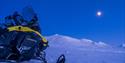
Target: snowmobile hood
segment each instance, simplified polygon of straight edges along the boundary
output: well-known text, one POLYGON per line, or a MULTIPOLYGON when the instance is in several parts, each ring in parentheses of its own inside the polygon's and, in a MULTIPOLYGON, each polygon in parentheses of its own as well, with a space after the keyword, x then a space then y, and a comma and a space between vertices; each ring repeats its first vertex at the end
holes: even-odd
POLYGON ((32 29, 28 27, 22 26, 11 26, 13 27, 9 27, 7 28, 9 32, 11 31, 15 31, 28 32, 33 32, 37 34, 37 35, 41 37, 43 43, 44 41, 44 44, 42 45, 47 46, 47 41, 39 32, 32 29))

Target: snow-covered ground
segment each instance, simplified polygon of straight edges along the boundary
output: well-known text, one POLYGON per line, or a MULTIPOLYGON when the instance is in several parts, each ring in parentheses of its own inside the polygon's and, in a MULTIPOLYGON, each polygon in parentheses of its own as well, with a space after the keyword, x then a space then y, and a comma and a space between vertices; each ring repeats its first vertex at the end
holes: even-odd
POLYGON ((67 36, 65 36, 56 34, 54 35, 45 37, 47 38, 49 42, 49 46, 46 50, 46 57, 48 61, 48 63, 56 63, 57 58, 62 54, 64 54, 66 57, 66 63, 125 63, 125 48, 121 47, 115 47, 107 44, 103 42, 95 42, 91 40, 87 39, 78 39, 67 36))
MULTIPOLYGON (((78 39, 67 36, 65 36, 56 34, 51 36, 46 36, 46 37, 49 42, 49 47, 45 50, 46 54, 46 58, 48 63, 56 63, 57 60, 60 55, 63 54, 66 56, 66 63, 125 63, 125 47, 123 43, 122 47, 116 47, 112 46, 100 41, 101 42, 95 42, 91 40, 87 39, 78 39)), ((41 63, 41 61, 39 60, 31 59, 30 61, 25 61, 20 63, 41 63)), ((9 62, 0 62, 1 63, 11 63, 9 62)))

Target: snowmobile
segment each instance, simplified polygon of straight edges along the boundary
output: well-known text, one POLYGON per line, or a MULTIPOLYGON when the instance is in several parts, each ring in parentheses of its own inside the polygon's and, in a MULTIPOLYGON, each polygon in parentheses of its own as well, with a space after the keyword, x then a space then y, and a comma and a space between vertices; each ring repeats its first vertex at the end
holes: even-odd
MULTIPOLYGON (((45 59, 46 53, 44 51, 48 46, 48 41, 42 36, 40 32, 41 32, 40 25, 39 27, 38 19, 36 14, 32 8, 33 7, 25 7, 23 10, 22 14, 18 13, 19 12, 14 12, 14 14, 10 15, 6 17, 5 16, 5 21, 4 21, 5 23, 0 24, 0 63, 2 62, 3 63, 20 63, 26 61, 30 61, 32 59, 38 60, 42 61, 39 63, 47 63, 46 57, 45 59)), ((66 56, 62 55, 58 58, 57 63, 65 63, 65 57, 66 56)))

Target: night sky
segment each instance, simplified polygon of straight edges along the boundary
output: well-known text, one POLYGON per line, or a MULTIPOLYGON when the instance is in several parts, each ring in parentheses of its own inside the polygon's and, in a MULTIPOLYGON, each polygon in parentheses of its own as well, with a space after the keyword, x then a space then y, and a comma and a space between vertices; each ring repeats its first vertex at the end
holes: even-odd
POLYGON ((85 38, 90 39, 96 41, 100 41, 108 43, 112 45, 119 45, 123 43, 125 43, 125 0, 0 0, 0 21, 2 21, 4 17, 8 15, 13 13, 15 10, 19 11, 26 6, 32 6, 38 15, 40 21, 40 25, 42 29, 42 34, 46 36, 50 35, 57 34, 65 35, 77 38, 85 38), (97 12, 99 12, 102 14, 97 15, 97 12))

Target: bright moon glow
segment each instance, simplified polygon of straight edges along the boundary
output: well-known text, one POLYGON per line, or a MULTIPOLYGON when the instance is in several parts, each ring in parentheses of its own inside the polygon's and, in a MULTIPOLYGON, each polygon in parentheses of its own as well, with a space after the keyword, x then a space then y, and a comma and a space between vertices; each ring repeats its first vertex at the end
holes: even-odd
POLYGON ((100 12, 99 10, 97 13, 97 16, 101 16, 102 14, 101 10, 100 12))

